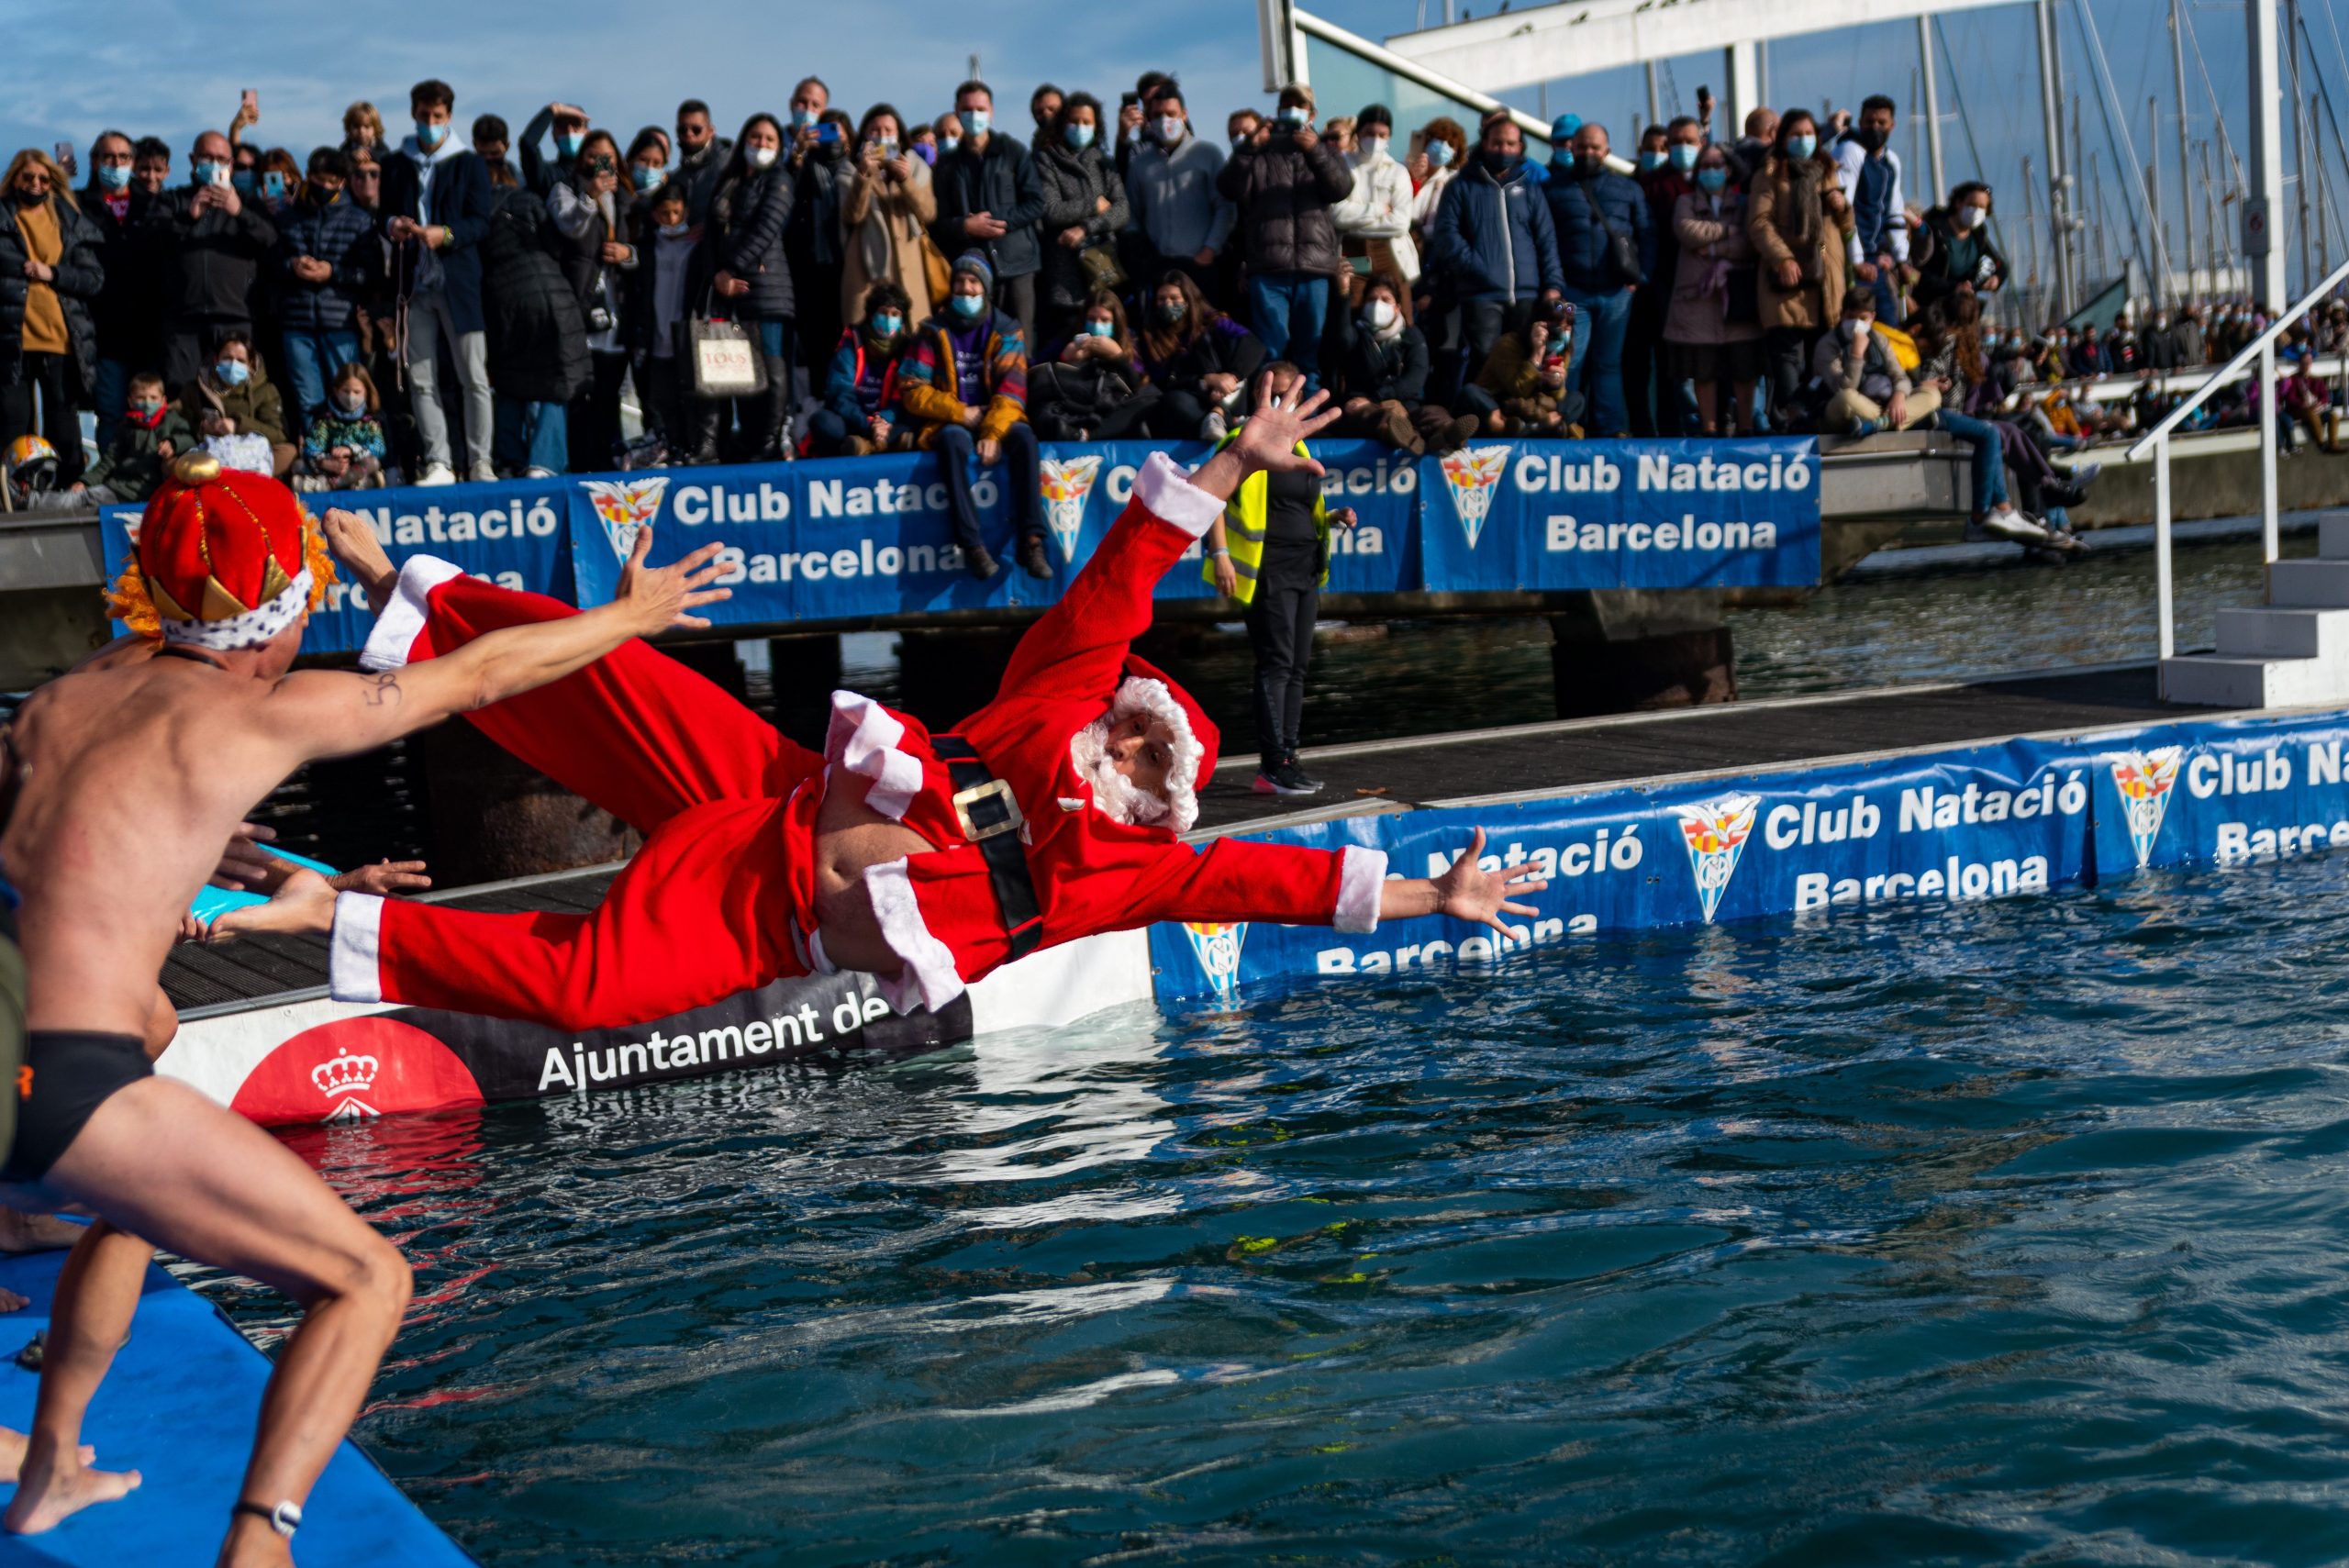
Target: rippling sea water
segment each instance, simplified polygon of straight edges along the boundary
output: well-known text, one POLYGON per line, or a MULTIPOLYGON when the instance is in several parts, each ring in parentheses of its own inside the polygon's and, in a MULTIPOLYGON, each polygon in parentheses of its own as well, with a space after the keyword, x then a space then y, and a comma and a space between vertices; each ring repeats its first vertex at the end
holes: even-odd
MULTIPOLYGON (((431 1515, 487 1564, 1147 1562, 1467 1563, 2329 1562, 2349 1555, 2348 1030, 2339 1012, 2349 859, 2275 867, 2135 876, 2090 894, 1593 939, 1486 971, 1256 994, 1237 1012, 1163 1019, 1145 1009, 895 1063, 855 1060, 691 1084, 305 1131, 291 1140, 417 1262, 418 1300, 357 1435, 431 1515)), ((265 1341, 285 1325, 277 1297, 202 1275, 203 1286, 265 1341)))

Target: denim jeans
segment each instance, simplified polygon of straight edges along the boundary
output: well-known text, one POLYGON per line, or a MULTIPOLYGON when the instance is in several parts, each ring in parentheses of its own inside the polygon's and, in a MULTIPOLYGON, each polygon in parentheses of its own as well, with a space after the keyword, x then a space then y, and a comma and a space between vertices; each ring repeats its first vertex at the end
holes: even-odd
POLYGON ((96 428, 95 439, 100 453, 109 452, 127 406, 128 384, 133 367, 126 361, 100 358, 96 363, 93 393, 96 428))
POLYGON ((1264 347, 1267 360, 1287 360, 1304 372, 1307 392, 1319 387, 1318 357, 1329 305, 1330 279, 1319 274, 1280 273, 1251 276, 1250 303, 1253 329, 1264 347))
POLYGON ((1632 295, 1628 287, 1602 293, 1588 293, 1568 286, 1564 296, 1577 308, 1566 384, 1583 394, 1586 409, 1586 435, 1607 438, 1622 434, 1628 424, 1621 369, 1623 350, 1630 320, 1632 295))
MULTIPOLYGON (((1014 539, 1042 535, 1039 442, 1032 427, 1024 422, 1011 426, 1002 438, 1001 479, 1010 501, 1014 539)), ((985 544, 975 505, 970 495, 971 471, 975 463, 975 439, 967 428, 950 424, 937 431, 931 450, 937 458, 946 489, 958 543, 965 549, 985 544)))
POLYGON ((284 363, 293 406, 288 411, 288 429, 298 441, 311 413, 326 402, 328 378, 359 357, 359 338, 354 328, 306 330, 288 328, 284 335, 284 363))
POLYGON ((1978 516, 2008 503, 2009 495, 2006 482, 2003 441, 1998 428, 1989 423, 1944 407, 1932 417, 1936 428, 1972 444, 1973 512, 1978 516))
POLYGON ((568 453, 568 422, 566 406, 563 403, 526 401, 500 394, 495 398, 495 435, 493 446, 497 464, 512 472, 536 467, 557 474, 566 472, 568 453))

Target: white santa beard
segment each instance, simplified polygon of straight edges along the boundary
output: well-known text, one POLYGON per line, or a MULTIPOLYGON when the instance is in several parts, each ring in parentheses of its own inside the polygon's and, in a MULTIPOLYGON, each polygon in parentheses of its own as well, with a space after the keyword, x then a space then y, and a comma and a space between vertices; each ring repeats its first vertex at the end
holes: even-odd
POLYGON ((1120 824, 1149 826, 1158 824, 1173 812, 1169 803, 1139 787, 1118 768, 1116 760, 1108 751, 1109 734, 1117 715, 1106 714, 1085 728, 1071 740, 1072 760, 1080 776, 1092 786, 1097 806, 1120 824))

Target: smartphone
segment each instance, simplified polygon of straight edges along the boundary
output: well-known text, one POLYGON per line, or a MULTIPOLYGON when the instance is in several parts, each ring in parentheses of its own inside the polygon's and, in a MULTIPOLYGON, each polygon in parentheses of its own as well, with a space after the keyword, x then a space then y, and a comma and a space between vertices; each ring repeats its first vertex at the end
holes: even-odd
POLYGON ((1121 93, 1120 97, 1121 106, 1130 107, 1140 106, 1141 98, 1137 91, 1128 90, 1121 93))
POLYGON ((232 183, 233 172, 233 165, 229 163, 217 164, 213 183, 216 186, 226 187, 232 183))
POLYGON ((257 89, 247 88, 242 91, 241 100, 242 107, 247 113, 254 117, 258 117, 258 101, 257 89))
POLYGON ((827 120, 819 122, 816 128, 816 138, 818 141, 827 143, 838 142, 841 139, 841 129, 836 122, 827 120))
POLYGON ((55 161, 61 166, 71 172, 74 164, 74 145, 71 139, 61 139, 54 142, 53 150, 55 161))

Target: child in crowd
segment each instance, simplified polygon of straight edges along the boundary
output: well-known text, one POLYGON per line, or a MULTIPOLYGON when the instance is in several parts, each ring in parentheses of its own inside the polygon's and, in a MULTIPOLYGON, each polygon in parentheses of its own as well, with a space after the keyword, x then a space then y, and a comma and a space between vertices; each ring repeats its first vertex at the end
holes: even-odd
POLYGON ((1475 380, 1462 394, 1462 406, 1483 421, 1486 433, 1497 436, 1580 438, 1585 398, 1566 384, 1577 313, 1570 302, 1548 301, 1523 328, 1502 334, 1475 380))
POLYGON ((307 492, 373 488, 384 484, 385 439, 381 420, 381 401, 373 380, 363 366, 356 361, 342 366, 329 385, 327 401, 310 414, 303 445, 304 473, 295 477, 294 488, 307 492))
POLYGON ((151 371, 135 373, 128 380, 125 412, 112 443, 72 488, 87 505, 133 504, 145 502, 160 483, 168 464, 178 455, 194 450, 197 443, 195 432, 180 411, 168 402, 162 375, 151 371))
POLYGON ((903 286, 885 279, 871 285, 866 294, 863 319, 845 331, 830 363, 824 386, 822 406, 812 417, 806 451, 812 456, 863 456, 902 445, 896 394, 896 359, 907 340, 909 297, 903 286))

